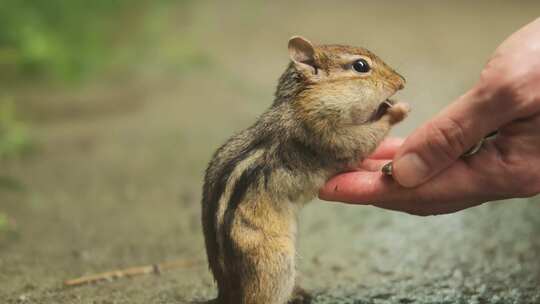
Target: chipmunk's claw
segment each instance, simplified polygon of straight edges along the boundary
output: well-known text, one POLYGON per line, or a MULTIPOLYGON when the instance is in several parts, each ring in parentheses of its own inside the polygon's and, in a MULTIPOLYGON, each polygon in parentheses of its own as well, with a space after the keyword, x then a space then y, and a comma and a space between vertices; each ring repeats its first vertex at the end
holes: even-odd
POLYGON ((373 121, 378 120, 384 116, 393 105, 395 101, 388 99, 386 100, 380 104, 372 115, 371 120, 373 121))

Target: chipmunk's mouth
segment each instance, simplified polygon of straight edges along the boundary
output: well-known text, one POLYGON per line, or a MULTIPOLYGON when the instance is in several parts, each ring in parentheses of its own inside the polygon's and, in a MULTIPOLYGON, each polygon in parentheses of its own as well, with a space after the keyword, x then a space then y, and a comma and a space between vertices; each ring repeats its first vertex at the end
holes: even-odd
POLYGON ((391 99, 387 99, 381 103, 373 113, 370 120, 373 121, 379 120, 382 116, 387 113, 388 109, 392 107, 395 103, 395 101, 391 99))

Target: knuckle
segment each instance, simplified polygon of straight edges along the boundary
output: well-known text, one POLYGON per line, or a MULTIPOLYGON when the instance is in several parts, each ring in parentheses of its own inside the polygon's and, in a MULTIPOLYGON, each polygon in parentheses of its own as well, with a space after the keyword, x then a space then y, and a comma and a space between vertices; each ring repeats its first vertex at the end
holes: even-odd
POLYGON ((465 137, 465 133, 460 123, 450 118, 443 118, 442 120, 438 121, 436 125, 432 123, 427 126, 428 130, 426 139, 429 152, 434 154, 439 158, 443 157, 446 160, 454 160, 464 153, 467 147, 465 137))
POLYGON ((531 94, 528 90, 524 89, 525 83, 527 78, 519 72, 522 69, 511 68, 511 65, 505 64, 488 63, 488 65, 481 73, 479 85, 476 88, 476 92, 480 100, 489 102, 491 106, 496 107, 504 111, 516 112, 525 105, 531 94))
POLYGON ((482 86, 486 89, 486 92, 496 92, 503 91, 510 88, 515 79, 515 75, 514 75, 516 71, 515 66, 508 61, 508 58, 500 54, 496 54, 495 56, 490 59, 487 63, 485 67, 480 74, 480 82, 482 86))
POLYGON ((496 96, 504 96, 510 94, 514 91, 514 82, 513 70, 505 64, 501 64, 500 58, 496 57, 490 60, 482 71, 480 75, 480 83, 479 88, 483 95, 496 96))

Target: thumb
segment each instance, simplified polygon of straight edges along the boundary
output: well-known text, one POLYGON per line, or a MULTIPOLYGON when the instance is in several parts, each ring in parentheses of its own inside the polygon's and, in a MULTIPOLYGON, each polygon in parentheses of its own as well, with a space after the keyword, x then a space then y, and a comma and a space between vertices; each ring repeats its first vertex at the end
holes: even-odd
POLYGON ((393 176, 396 181, 403 186, 408 187, 418 186, 449 166, 485 136, 502 125, 512 120, 512 112, 505 100, 484 97, 478 90, 473 90, 464 95, 409 136, 395 156, 393 164, 393 176))

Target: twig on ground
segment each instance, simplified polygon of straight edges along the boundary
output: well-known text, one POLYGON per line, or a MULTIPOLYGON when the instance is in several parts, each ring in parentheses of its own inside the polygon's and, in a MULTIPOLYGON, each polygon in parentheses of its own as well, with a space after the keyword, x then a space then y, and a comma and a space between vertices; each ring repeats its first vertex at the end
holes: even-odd
POLYGON ((169 262, 164 262, 156 264, 144 266, 125 268, 127 269, 116 270, 90 275, 64 281, 64 286, 70 286, 68 287, 77 286, 104 281, 110 281, 125 277, 130 277, 149 274, 159 274, 168 270, 192 267, 202 262, 199 260, 188 260, 182 259, 169 262))

